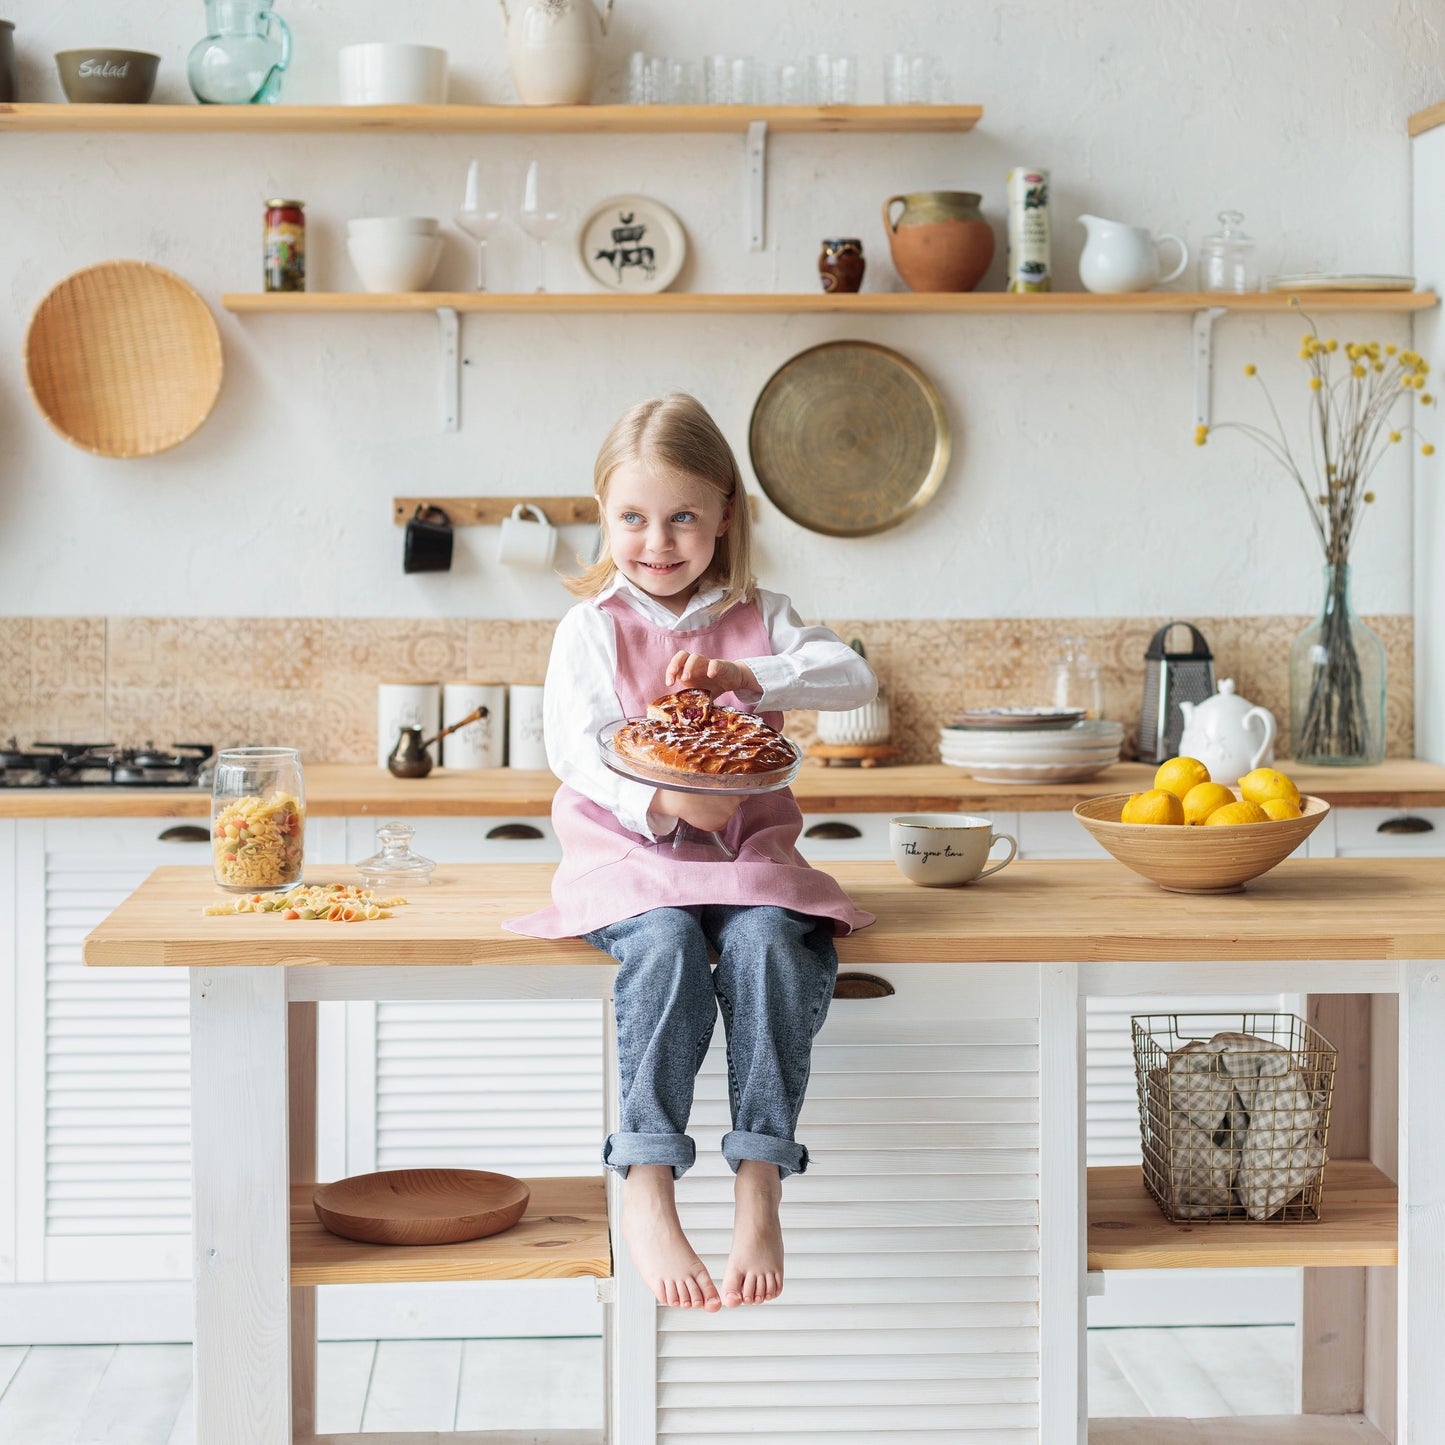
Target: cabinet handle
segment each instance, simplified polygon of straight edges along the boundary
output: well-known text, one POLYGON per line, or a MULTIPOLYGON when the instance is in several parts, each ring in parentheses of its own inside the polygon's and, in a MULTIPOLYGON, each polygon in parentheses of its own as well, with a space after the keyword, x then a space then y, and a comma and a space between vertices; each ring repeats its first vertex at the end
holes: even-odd
POLYGON ((185 842, 194 843, 207 842, 210 837, 209 829, 199 825, 174 825, 163 830, 158 836, 158 841, 167 842, 185 842))
POLYGON ((833 995, 835 999, 861 1000, 882 998, 895 994, 895 989, 887 980, 872 974, 860 972, 845 972, 837 975, 833 995))
POLYGON ((1377 828, 1377 833, 1388 834, 1422 834, 1434 831, 1434 824, 1429 820, 1418 816, 1408 815, 1384 820, 1377 828))
POLYGON ((862 832, 854 825, 841 821, 825 821, 813 825, 806 830, 804 836, 811 839, 838 840, 862 838, 862 832))
POLYGON ((532 825, 521 823, 507 823, 492 828, 485 835, 488 840, 538 840, 544 837, 543 831, 532 825))

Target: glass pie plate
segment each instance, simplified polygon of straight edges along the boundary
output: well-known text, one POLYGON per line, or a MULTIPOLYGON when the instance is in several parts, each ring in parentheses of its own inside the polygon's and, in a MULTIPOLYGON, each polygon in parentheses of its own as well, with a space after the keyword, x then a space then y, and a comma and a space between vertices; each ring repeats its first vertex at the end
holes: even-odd
MULTIPOLYGON (((788 787, 795 779, 801 765, 802 753, 796 744, 784 737, 783 741, 792 754, 792 761, 783 767, 760 773, 709 774, 650 765, 618 754, 614 745, 616 733, 634 719, 620 719, 601 728, 596 735, 602 761, 610 770, 628 780, 668 791, 702 795, 744 797, 774 792, 788 787)), ((735 853, 718 832, 711 832, 680 820, 671 835, 659 841, 657 846, 666 847, 679 856, 702 859, 733 858, 735 853)))

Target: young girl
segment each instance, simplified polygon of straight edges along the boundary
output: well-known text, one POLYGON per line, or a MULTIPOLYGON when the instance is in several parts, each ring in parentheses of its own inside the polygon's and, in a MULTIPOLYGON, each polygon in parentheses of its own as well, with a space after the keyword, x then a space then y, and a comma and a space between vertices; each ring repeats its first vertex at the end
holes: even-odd
POLYGON ((827 628, 802 624, 785 596, 756 589, 751 571, 749 514, 736 460, 712 418, 690 395, 672 395, 633 406, 611 429, 594 466, 604 545, 600 559, 567 586, 584 600, 560 620, 543 694, 549 765, 562 781, 552 811, 564 856, 553 881, 553 907, 508 925, 536 937, 581 936, 620 962, 614 985, 620 1080, 620 1130, 605 1141, 602 1160, 625 1178, 622 1229, 637 1267, 661 1304, 709 1309, 771 1300, 782 1290, 781 1180, 809 1163, 794 1133, 809 1074, 811 1043, 828 1010, 837 969, 832 937, 872 923, 827 875, 810 869, 794 848, 802 817, 790 792, 714 797, 658 789, 613 774, 598 755, 597 731, 618 718, 643 716, 649 701, 682 688, 705 687, 719 703, 758 713, 779 729, 783 708, 851 709, 873 699, 877 683, 866 663, 827 628), (735 1233, 720 1292, 683 1232, 674 1203, 674 1181, 695 1161, 695 1142, 685 1134, 698 1070, 709 1045, 720 1003, 726 1032, 732 1125, 721 1150, 735 1174, 735 1233), (674 849, 668 840, 680 821, 721 833, 735 857, 674 849))

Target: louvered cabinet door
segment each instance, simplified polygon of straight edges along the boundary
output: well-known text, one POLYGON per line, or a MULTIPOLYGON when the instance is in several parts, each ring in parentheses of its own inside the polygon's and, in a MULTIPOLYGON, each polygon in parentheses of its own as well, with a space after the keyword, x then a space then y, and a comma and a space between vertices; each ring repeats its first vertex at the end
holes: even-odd
POLYGON ((24 819, 17 825, 18 1193, 19 1278, 34 1281, 165 1280, 189 1277, 190 1185, 188 978, 184 969, 84 969, 81 940, 158 865, 210 861, 207 842, 161 841, 161 834, 180 825, 167 819, 24 819))
MULTIPOLYGON (((1033 967, 953 969, 915 965, 872 968, 896 988, 892 998, 835 1002, 814 1047, 811 1080, 797 1135, 812 1155, 809 1170, 785 1181, 782 1215, 787 1254, 785 1290, 777 1302, 714 1313, 661 1309, 656 1314, 656 1439, 664 1444, 747 1440, 755 1445, 828 1441, 830 1445, 964 1445, 1039 1441, 1039 981, 1033 967)), ((730 1122, 721 1021, 699 1078, 691 1131, 698 1144, 698 1163, 677 1186, 684 1227, 719 1281, 731 1242, 733 1178, 718 1149, 730 1122)))

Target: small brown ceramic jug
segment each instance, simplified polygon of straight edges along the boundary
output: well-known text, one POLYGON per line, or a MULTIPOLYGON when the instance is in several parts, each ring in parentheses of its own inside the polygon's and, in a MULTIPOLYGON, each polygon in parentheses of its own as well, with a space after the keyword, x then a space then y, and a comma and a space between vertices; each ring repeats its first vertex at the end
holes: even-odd
POLYGON ((980 282, 994 256, 995 242, 993 230, 981 214, 979 193, 948 191, 928 191, 891 196, 883 205, 883 215, 895 267, 906 285, 914 292, 969 292, 980 282), (898 203, 905 208, 895 221, 891 212, 898 203))

